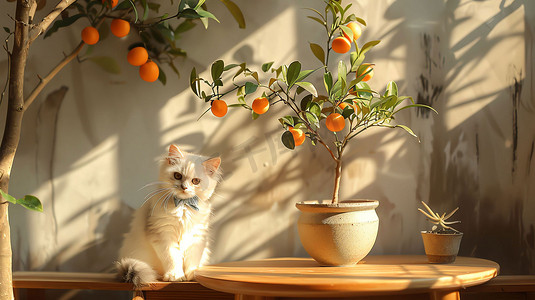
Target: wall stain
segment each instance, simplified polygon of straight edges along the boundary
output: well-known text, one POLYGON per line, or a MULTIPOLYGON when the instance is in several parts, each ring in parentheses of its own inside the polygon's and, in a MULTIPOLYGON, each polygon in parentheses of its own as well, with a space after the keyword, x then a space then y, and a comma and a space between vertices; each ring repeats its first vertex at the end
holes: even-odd
POLYGON ((521 95, 523 83, 522 76, 522 71, 519 72, 518 77, 514 77, 514 81, 510 89, 512 104, 513 108, 512 115, 512 135, 513 141, 512 162, 512 174, 514 174, 516 170, 517 163, 518 135, 518 111, 521 95))
MULTIPOLYGON (((445 61, 445 57, 437 50, 440 43, 440 38, 436 35, 431 36, 430 34, 424 33, 421 38, 422 42, 421 44, 425 57, 425 72, 419 75, 419 83, 421 87, 418 91, 416 102, 419 104, 423 104, 431 106, 439 100, 444 88, 442 84, 436 84, 435 82, 441 82, 444 80, 434 80, 433 74, 435 70, 440 70, 443 68, 445 61)), ((418 108, 417 112, 417 116, 421 116, 425 118, 429 118, 430 109, 418 108)))
POLYGON ((531 146, 530 153, 527 166, 527 176, 531 175, 531 166, 535 148, 535 140, 532 140, 531 146))

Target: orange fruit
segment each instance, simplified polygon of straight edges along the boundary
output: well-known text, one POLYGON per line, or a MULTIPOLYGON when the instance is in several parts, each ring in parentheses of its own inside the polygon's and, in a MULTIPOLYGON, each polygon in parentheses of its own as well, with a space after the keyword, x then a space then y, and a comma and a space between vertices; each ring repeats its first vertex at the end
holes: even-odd
POLYGON ((82 40, 87 44, 89 45, 93 45, 97 43, 99 40, 99 35, 98 31, 95 27, 89 26, 83 29, 81 33, 82 40))
POLYGON ((326 122, 326 126, 329 130, 334 132, 338 132, 344 129, 345 127, 345 121, 342 115, 338 113, 332 113, 327 117, 326 122))
POLYGON ((120 19, 113 19, 111 23, 110 27, 112 34, 113 34, 118 37, 122 37, 127 36, 130 30, 130 23, 127 21, 120 19))
POLYGON ((259 97, 254 100, 252 104, 252 110, 256 113, 260 115, 261 114, 263 114, 268 111, 270 104, 269 105, 269 100, 265 97, 259 97))
POLYGON ((332 42, 331 47, 332 45, 332 50, 338 53, 346 53, 350 50, 351 46, 351 42, 345 37, 336 37, 332 42))
POLYGON ((104 4, 107 3, 111 4, 111 8, 115 8, 113 7, 117 6, 118 2, 118 0, 102 0, 103 5, 104 4))
POLYGON ((152 61, 149 61, 139 67, 139 74, 141 78, 145 81, 149 82, 153 82, 157 80, 159 76, 159 69, 157 65, 157 64, 152 61))
POLYGON ((299 146, 303 144, 306 137, 305 133, 300 129, 296 129, 292 127, 289 127, 288 130, 292 135, 294 140, 295 146, 299 146))
POLYGON ((147 50, 143 47, 135 47, 129 51, 127 55, 127 59, 130 64, 134 66, 140 66, 146 63, 148 59, 148 54, 147 50))
POLYGON ((212 101, 211 108, 212 113, 217 117, 222 117, 226 115, 228 110, 228 107, 225 101, 217 99, 212 101))
MULTIPOLYGON (((362 30, 360 26, 355 22, 352 22, 346 25, 346 26, 350 28, 353 33, 353 35, 352 40, 356 40, 361 36, 362 32, 362 30)), ((345 37, 345 32, 344 35, 345 37)))
POLYGON ((370 64, 362 64, 363 67, 367 66, 366 68, 362 68, 363 71, 359 74, 356 74, 356 77, 358 77, 365 73, 369 70, 371 69, 371 70, 362 80, 362 81, 366 81, 370 80, 373 76, 374 75, 373 66, 370 64))

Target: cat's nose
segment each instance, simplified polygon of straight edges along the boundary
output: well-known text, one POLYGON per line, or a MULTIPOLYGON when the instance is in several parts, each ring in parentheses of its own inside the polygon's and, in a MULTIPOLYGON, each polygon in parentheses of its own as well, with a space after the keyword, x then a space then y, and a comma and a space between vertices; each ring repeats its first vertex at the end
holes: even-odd
POLYGON ((181 188, 184 190, 187 190, 188 188, 188 186, 184 184, 181 184, 181 188))

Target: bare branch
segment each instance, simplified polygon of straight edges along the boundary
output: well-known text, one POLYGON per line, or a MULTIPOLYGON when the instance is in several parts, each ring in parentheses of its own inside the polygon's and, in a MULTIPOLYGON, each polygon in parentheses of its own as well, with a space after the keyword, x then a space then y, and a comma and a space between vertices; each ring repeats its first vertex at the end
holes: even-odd
POLYGON ((80 44, 68 55, 53 68, 45 77, 41 78, 40 82, 34 89, 24 103, 24 110, 25 112, 33 102, 37 96, 42 90, 49 82, 60 70, 77 56, 80 52, 85 44, 84 42, 80 42, 80 44))
POLYGON ((48 15, 44 17, 38 25, 31 29, 29 43, 31 43, 40 35, 45 32, 52 23, 61 13, 63 11, 77 0, 61 0, 56 6, 48 15))

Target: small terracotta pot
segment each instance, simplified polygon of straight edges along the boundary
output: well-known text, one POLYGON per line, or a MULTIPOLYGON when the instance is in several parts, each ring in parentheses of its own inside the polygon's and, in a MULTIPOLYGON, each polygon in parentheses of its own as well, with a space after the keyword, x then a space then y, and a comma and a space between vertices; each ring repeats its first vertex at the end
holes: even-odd
POLYGON ((301 242, 308 254, 319 263, 326 266, 344 266, 356 264, 369 253, 375 242, 378 230, 379 219, 374 209, 380 204, 375 200, 360 200, 342 201, 337 204, 333 204, 329 201, 310 201, 300 202, 295 205, 301 212, 298 222, 298 230, 301 242))
POLYGON ((453 263, 457 256, 459 249, 463 233, 444 234, 430 233, 426 231, 421 232, 425 250, 429 263, 453 263))

